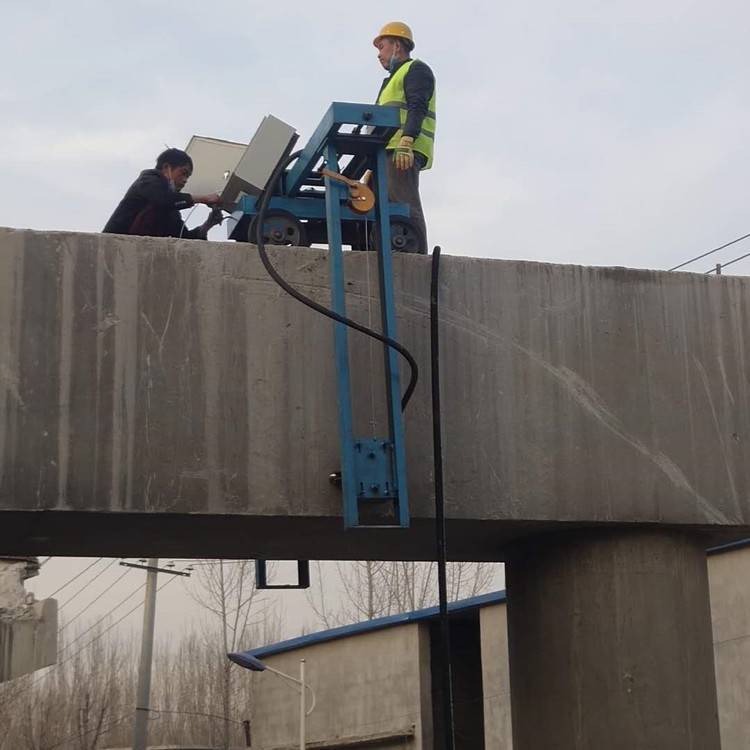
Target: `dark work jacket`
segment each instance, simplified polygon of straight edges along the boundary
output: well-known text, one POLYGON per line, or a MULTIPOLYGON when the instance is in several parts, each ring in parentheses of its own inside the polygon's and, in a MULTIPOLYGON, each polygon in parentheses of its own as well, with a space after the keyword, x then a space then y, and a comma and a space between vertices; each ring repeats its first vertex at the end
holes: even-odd
POLYGON ((170 190, 169 182, 157 169, 148 169, 143 171, 129 188, 103 229, 103 233, 132 234, 146 236, 166 236, 196 239, 205 239, 205 234, 200 228, 189 230, 185 228, 180 213, 180 209, 192 207, 194 203, 191 195, 170 190))
MULTIPOLYGON (((427 64, 419 60, 414 60, 404 79, 404 86, 407 108, 407 115, 403 130, 403 135, 415 138, 420 134, 422 123, 428 111, 429 103, 433 95, 435 87, 435 80, 433 72, 427 64)), ((404 64, 410 60, 405 60, 399 63, 381 85, 378 97, 388 82, 391 76, 404 64)))

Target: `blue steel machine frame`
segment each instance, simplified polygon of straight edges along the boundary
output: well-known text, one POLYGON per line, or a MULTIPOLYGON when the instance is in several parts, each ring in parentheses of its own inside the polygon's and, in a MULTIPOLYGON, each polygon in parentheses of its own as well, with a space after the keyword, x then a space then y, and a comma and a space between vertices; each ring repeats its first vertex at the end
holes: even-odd
MULTIPOLYGON (((324 225, 325 239, 311 235, 313 241, 328 241, 331 292, 331 310, 346 316, 345 283, 343 256, 344 235, 361 238, 364 225, 364 243, 368 240, 367 227, 372 224, 376 230, 382 334, 397 339, 396 318, 391 251, 393 247, 392 225, 408 228, 409 206, 388 202, 386 145, 401 124, 398 108, 348 103, 333 103, 298 158, 282 176, 278 191, 270 198, 269 209, 293 217, 293 221, 324 225), (349 195, 348 185, 320 172, 322 166, 351 180, 359 180, 371 169, 375 199, 374 208, 365 214, 353 211, 348 205, 349 195), (346 156, 349 162, 340 166, 346 156)), ((377 525, 409 527, 409 515, 404 432, 401 403, 400 355, 391 347, 384 345, 388 436, 373 438, 358 437, 354 435, 347 326, 336 321, 334 330, 341 465, 340 469, 344 524, 347 529, 377 525), (393 523, 363 524, 360 518, 361 503, 393 503, 393 523)), ((237 207, 246 218, 239 223, 232 236, 237 238, 238 228, 250 224, 249 239, 254 242, 253 221, 258 213, 260 197, 244 196, 237 207)))

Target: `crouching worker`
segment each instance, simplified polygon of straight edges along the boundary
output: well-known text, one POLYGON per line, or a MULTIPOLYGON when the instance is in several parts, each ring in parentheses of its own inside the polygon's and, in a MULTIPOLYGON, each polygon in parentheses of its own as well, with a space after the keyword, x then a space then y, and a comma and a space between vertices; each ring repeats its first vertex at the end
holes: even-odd
POLYGON ((181 192, 192 173, 193 163, 189 155, 180 149, 170 148, 158 155, 155 169, 144 170, 129 188, 103 229, 103 233, 111 233, 161 237, 180 237, 190 239, 207 239, 207 232, 223 220, 220 208, 214 207, 204 224, 193 229, 186 228, 179 211, 199 203, 215 207, 221 199, 217 194, 195 196, 181 192))

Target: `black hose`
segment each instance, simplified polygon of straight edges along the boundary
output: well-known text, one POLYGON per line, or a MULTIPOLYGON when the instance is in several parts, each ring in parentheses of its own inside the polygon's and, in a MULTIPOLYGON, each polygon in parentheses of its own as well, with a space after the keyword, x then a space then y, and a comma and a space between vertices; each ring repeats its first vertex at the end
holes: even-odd
POLYGON ((268 273, 276 283, 290 295, 305 305, 319 313, 379 341, 395 350, 406 359, 411 369, 411 377, 401 402, 402 412, 406 408, 416 387, 418 379, 418 365, 411 353, 397 341, 363 325, 320 304, 303 294, 289 284, 278 272, 272 264, 267 254, 263 237, 263 226, 267 210, 272 196, 280 178, 290 163, 299 157, 301 151, 296 151, 278 164, 270 179, 260 202, 256 219, 256 242, 261 260, 268 273))
POLYGON ((441 657, 440 661, 445 737, 445 750, 454 750, 455 746, 451 665, 451 658, 447 592, 447 542, 444 502, 440 391, 439 346, 439 269, 441 248, 437 245, 432 252, 430 304, 431 382, 432 392, 433 438, 434 461, 435 507, 440 632, 441 636, 441 657))

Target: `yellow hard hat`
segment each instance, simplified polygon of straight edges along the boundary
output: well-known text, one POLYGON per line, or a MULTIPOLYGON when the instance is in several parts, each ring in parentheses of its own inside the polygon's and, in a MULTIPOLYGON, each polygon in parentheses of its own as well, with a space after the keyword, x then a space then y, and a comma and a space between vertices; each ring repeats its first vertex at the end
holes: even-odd
POLYGON ((394 21, 385 24, 373 41, 375 47, 383 36, 394 37, 406 40, 412 49, 415 45, 413 35, 411 29, 406 23, 398 21, 394 21))

